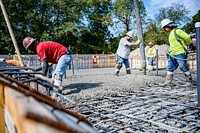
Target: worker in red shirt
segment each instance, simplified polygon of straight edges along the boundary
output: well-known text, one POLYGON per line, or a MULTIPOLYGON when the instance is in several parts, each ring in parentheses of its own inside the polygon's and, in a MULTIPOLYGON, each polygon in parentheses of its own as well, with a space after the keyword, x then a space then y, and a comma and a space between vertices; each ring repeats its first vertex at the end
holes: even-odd
MULTIPOLYGON (((26 37, 23 41, 23 46, 27 49, 34 51, 36 51, 37 54, 40 58, 40 60, 42 64, 42 72, 46 75, 47 75, 49 63, 57 64, 52 77, 54 80, 54 85, 59 86, 63 85, 62 84, 62 79, 65 72, 72 59, 72 55, 71 57, 72 52, 67 48, 61 44, 60 43, 48 41, 49 42, 40 42, 37 40, 31 37, 26 37)), ((53 97, 57 96, 55 92, 53 95, 53 97)))

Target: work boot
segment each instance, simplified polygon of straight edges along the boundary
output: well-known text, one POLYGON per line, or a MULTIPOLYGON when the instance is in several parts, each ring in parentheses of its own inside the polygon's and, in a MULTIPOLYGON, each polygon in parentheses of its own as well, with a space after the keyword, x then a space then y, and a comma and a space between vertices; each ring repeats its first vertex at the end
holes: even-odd
POLYGON ((153 66, 149 66, 148 69, 149 71, 153 71, 153 66))
POLYGON ((166 79, 164 83, 159 84, 159 86, 163 87, 167 86, 171 86, 171 83, 173 79, 173 74, 171 73, 167 73, 166 79))
POLYGON ((192 85, 192 77, 190 72, 185 72, 185 74, 184 74, 186 78, 186 84, 180 86, 187 87, 188 87, 192 85))
POLYGON ((117 68, 115 71, 115 75, 118 76, 119 76, 119 70, 117 68))
MULTIPOLYGON (((56 92, 61 93, 63 92, 57 89, 60 89, 55 87, 53 89, 55 92, 53 92, 52 97, 53 98, 55 99, 57 97, 57 93, 56 92)), ((54 81, 54 85, 58 86, 58 87, 62 85, 62 81, 60 80, 55 79, 54 81)))
POLYGON ((126 72, 127 74, 131 74, 131 73, 130 69, 127 69, 126 72))

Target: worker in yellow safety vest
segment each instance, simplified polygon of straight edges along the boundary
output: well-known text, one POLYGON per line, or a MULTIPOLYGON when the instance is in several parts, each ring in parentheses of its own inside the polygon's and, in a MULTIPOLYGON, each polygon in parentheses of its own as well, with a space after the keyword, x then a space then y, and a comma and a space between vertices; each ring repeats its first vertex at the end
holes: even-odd
POLYGON ((187 64, 187 58, 188 56, 186 46, 192 45, 191 44, 191 40, 189 34, 188 34, 182 30, 177 28, 177 24, 169 19, 163 19, 161 22, 162 27, 164 30, 165 31, 169 33, 168 42, 169 40, 170 49, 169 47, 169 52, 167 53, 168 57, 167 73, 165 82, 159 85, 162 86, 171 86, 171 83, 173 79, 173 72, 178 68, 184 73, 186 80, 186 84, 180 86, 190 87, 188 86, 191 86, 193 84, 190 69, 187 64))
POLYGON ((19 60, 16 50, 15 53, 13 56, 13 60, 19 60))
POLYGON ((149 71, 153 71, 154 68, 153 67, 154 64, 153 63, 156 57, 156 50, 154 46, 152 45, 155 45, 151 42, 150 41, 148 45, 149 47, 149 48, 147 52, 148 68, 149 71))
MULTIPOLYGON (((13 60, 19 60, 19 58, 16 51, 15 50, 15 54, 13 56, 13 60)), ((25 58, 25 55, 21 55, 22 58, 25 58)))

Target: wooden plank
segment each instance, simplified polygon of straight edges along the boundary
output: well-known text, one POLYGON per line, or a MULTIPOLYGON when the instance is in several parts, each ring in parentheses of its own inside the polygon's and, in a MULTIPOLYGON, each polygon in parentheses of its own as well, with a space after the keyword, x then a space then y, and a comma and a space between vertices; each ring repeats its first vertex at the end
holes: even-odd
POLYGON ((53 121, 58 122, 54 115, 48 110, 40 103, 33 98, 31 97, 25 96, 25 95, 18 92, 9 88, 10 87, 6 87, 5 92, 5 103, 16 125, 17 130, 21 133, 31 133, 29 132, 36 133, 46 133, 44 132, 50 133, 61 132, 61 131, 57 129, 44 124, 38 122, 33 120, 31 120, 26 116, 29 115, 32 111, 32 113, 43 117, 40 119, 46 118, 53 121))
POLYGON ((16 129, 15 124, 9 112, 10 111, 8 111, 6 106, 4 106, 4 112, 5 116, 4 114, 5 118, 5 124, 7 129, 7 133, 17 133, 16 129))
POLYGON ((5 133, 5 127, 4 112, 4 88, 3 84, 0 83, 0 133, 5 133))
POLYGON ((25 125, 27 126, 25 126, 27 133, 67 133, 54 128, 42 123, 39 123, 30 119, 26 119, 25 121, 25 125))
MULTIPOLYGON (((26 132, 23 127, 24 119, 23 115, 22 117, 21 114, 18 109, 17 99, 22 98, 26 97, 25 96, 21 94, 14 90, 13 90, 6 86, 5 89, 5 104, 15 124, 17 131, 21 133, 26 133, 26 132)), ((23 104, 22 102, 21 104, 23 104)))

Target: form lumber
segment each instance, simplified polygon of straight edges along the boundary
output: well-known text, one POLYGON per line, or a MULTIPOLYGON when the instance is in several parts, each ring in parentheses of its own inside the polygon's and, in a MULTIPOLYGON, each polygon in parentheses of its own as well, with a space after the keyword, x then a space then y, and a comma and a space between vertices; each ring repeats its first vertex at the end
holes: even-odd
POLYGON ((5 128, 4 115, 4 88, 3 84, 0 84, 0 133, 4 133, 5 132, 5 128))
MULTIPOLYGON (((5 87, 5 103, 16 125, 16 127, 20 133, 25 133, 30 132, 30 128, 31 130, 31 132, 38 133, 40 132, 38 128, 39 126, 42 131, 41 133, 45 131, 43 130, 47 130, 47 132, 52 132, 48 130, 51 128, 45 128, 43 125, 43 128, 41 128, 43 124, 39 123, 36 121, 31 120, 26 116, 31 113, 30 112, 38 114, 38 116, 42 116, 44 118, 48 118, 48 119, 53 121, 57 121, 55 117, 51 113, 50 111, 46 109, 37 101, 31 97, 29 97, 16 91, 9 88, 10 87, 5 87)), ((49 125, 44 125, 47 126, 49 125)), ((54 130, 56 130, 55 128, 54 130)), ((60 132, 59 130, 58 132, 60 132)))

